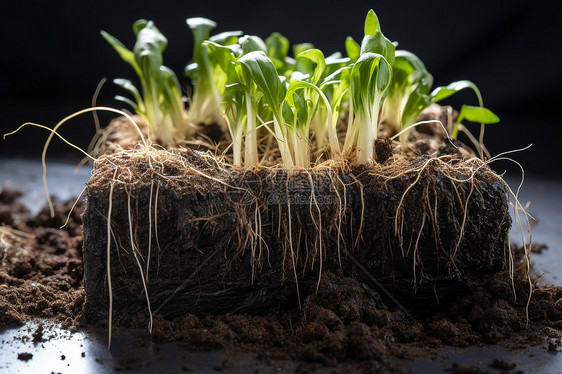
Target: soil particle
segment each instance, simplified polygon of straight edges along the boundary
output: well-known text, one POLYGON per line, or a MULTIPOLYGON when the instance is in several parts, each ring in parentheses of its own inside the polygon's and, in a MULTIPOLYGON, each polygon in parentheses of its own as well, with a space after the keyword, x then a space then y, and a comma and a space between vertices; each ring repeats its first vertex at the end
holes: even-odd
POLYGON ((34 344, 35 343, 43 342, 45 341, 44 336, 44 325, 43 323, 39 323, 36 329, 32 335, 34 344))
POLYGON ((26 352, 22 352, 24 353, 18 353, 18 357, 17 355, 18 360, 27 362, 33 358, 33 354, 26 352))
POLYGON ((382 139, 375 139, 375 148, 376 160, 380 163, 385 163, 388 159, 392 157, 393 153, 393 144, 389 137, 382 139))
POLYGON ((491 367, 504 371, 504 372, 513 370, 516 366, 516 364, 508 362, 504 358, 500 357, 494 359, 491 365, 491 367))
POLYGON ((215 371, 221 371, 230 370, 234 367, 233 366, 232 362, 228 359, 224 359, 217 365, 214 368, 215 371))

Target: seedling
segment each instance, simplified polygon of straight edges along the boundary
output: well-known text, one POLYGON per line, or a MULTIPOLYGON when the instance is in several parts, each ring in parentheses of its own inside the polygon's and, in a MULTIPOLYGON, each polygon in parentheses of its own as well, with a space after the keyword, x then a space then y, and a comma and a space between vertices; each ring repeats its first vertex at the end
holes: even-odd
POLYGON ((133 28, 138 38, 132 53, 107 33, 101 32, 126 62, 131 64, 141 79, 142 96, 130 81, 119 79, 114 82, 128 90, 136 101, 117 97, 126 102, 154 128, 159 142, 166 146, 177 144, 193 135, 192 125, 214 122, 227 127, 231 140, 232 165, 236 167, 260 166, 267 154, 278 154, 280 163, 287 168, 308 168, 315 163, 312 154, 319 160, 347 158, 353 164, 375 163, 374 144, 384 126, 390 135, 400 133, 401 143, 407 144, 409 133, 421 111, 432 103, 438 102, 466 88, 472 89, 477 95, 480 109, 464 106, 451 134, 452 139, 457 139, 460 119, 482 122, 479 150, 483 158, 483 125, 497 122, 497 116, 483 106, 481 94, 475 84, 469 81, 461 81, 431 90, 433 78, 419 58, 410 52, 403 50, 395 51, 395 45, 382 34, 380 22, 372 9, 365 19, 363 40, 360 45, 349 36, 345 41, 346 58, 340 52, 326 57, 322 51, 307 43, 292 45, 293 57, 288 55, 291 48, 287 38, 276 32, 264 40, 254 35, 244 35, 241 31, 225 32, 210 36, 217 23, 205 18, 190 18, 186 20, 194 39, 193 60, 186 68, 186 73, 192 80, 194 88, 193 98, 181 98, 179 85, 174 74, 162 65, 162 54, 168 42, 150 21, 138 20, 133 28), (348 116, 348 126, 338 126, 342 114, 348 116), (188 112, 184 110, 183 101, 190 101, 188 112))

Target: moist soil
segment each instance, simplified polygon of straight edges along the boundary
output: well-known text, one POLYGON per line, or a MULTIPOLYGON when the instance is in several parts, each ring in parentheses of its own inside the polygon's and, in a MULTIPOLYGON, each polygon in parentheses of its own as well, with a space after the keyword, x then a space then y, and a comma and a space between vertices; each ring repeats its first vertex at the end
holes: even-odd
POLYGON ((459 159, 420 157, 410 161, 396 161, 374 167, 339 165, 289 173, 283 169, 259 168, 241 171, 218 167, 200 152, 187 149, 174 151, 151 151, 150 162, 143 151, 132 151, 97 159, 86 191, 87 205, 84 215, 84 259, 86 300, 85 315, 91 323, 108 317, 109 295, 107 268, 107 216, 111 215, 110 261, 112 278, 113 312, 118 315, 126 311, 148 311, 145 293, 149 295, 152 310, 172 318, 186 314, 265 313, 298 307, 308 297, 316 293, 318 282, 327 272, 349 276, 401 307, 426 312, 448 302, 453 295, 464 293, 493 274, 509 268, 508 232, 511 225, 508 188, 498 176, 477 161, 464 161, 459 159))
MULTIPOLYGON (((372 372, 402 372, 396 360, 420 357, 435 358, 443 346, 461 347, 498 343, 509 338, 517 347, 537 345, 556 352, 562 328, 562 287, 535 288, 529 305, 527 321, 525 307, 529 294, 529 283, 519 272, 512 285, 504 272, 500 272, 431 313, 409 316, 371 288, 339 272, 325 272, 317 292, 309 295, 302 306, 264 315, 228 314, 199 316, 190 314, 179 317, 167 317, 155 313, 152 339, 158 342, 177 342, 189 351, 221 350, 230 357, 220 369, 228 369, 229 363, 241 353, 250 355, 265 364, 287 360, 296 362, 298 372, 308 372, 320 368, 334 368, 372 372)), ((76 207, 64 229, 58 229, 64 222, 72 203, 55 204, 56 217, 51 219, 46 208, 34 217, 18 202, 19 192, 1 190, 0 195, 0 251, 3 255, 0 273, 0 329, 16 326, 33 319, 45 319, 60 323, 66 328, 92 327, 83 317, 84 300, 81 219, 82 203, 76 207)), ((122 331, 132 328, 146 328, 146 313, 118 315, 116 323, 122 331)), ((474 372, 474 368, 453 364, 452 373, 474 372)), ((41 331, 30 332, 30 339, 46 339, 41 331)), ((508 371, 506 363, 499 359, 490 364, 508 371)), ((517 265, 522 263, 522 257, 515 259, 517 265)), ((106 326, 102 320, 96 326, 106 326)), ((23 360, 32 358, 22 354, 23 360)))

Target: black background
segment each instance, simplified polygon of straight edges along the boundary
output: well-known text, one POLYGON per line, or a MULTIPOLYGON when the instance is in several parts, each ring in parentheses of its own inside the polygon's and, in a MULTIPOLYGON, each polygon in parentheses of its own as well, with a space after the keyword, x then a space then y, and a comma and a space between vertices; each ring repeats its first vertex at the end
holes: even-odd
MULTIPOLYGON (((184 19, 203 15, 218 22, 217 32, 237 29, 266 38, 273 31, 280 31, 293 43, 312 42, 326 54, 344 50, 344 38, 349 35, 360 41, 362 37, 364 17, 371 7, 379 17, 384 34, 421 58, 435 79, 435 86, 462 79, 472 80, 480 87, 485 105, 500 116, 501 124, 487 126, 486 144, 493 154, 534 144, 530 150, 513 155, 529 172, 562 176, 561 167, 562 58, 561 17, 557 1, 357 1, 317 2, 261 1, 233 2, 201 1, 133 1, 126 3, 105 0, 85 2, 76 1, 12 2, 0 5, 1 71, 1 133, 11 131, 24 122, 31 121, 50 126, 72 112, 88 107, 97 84, 104 77, 111 79, 121 77, 137 81, 133 71, 98 34, 101 29, 106 30, 132 49, 134 41, 131 24, 139 18, 152 19, 170 42, 163 61, 179 75, 184 88, 189 86, 182 69, 191 57, 192 39, 184 19)), ((39 157, 43 143, 48 134, 43 130, 27 128, 20 133, 0 141, 0 157, 39 157)), ((94 132, 92 116, 87 114, 63 126, 61 133, 79 146, 86 147, 94 132)), ((116 94, 125 94, 109 81, 102 90, 97 104, 121 107, 112 97, 116 94)), ((51 149, 51 157, 79 158, 80 154, 56 140, 51 149)), ((474 94, 467 92, 448 102, 457 107, 462 103, 475 104, 474 94)), ((104 114, 101 121, 107 123, 112 115, 104 114)), ((508 167, 498 163, 499 171, 508 167)), ((477 132, 477 124, 471 127, 477 132)))

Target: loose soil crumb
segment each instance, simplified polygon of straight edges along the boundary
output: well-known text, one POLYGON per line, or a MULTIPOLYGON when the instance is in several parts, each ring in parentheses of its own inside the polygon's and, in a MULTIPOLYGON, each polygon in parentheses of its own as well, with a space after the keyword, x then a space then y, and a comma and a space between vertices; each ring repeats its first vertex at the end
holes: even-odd
POLYGON ((499 357, 499 358, 494 359, 491 366, 494 368, 499 369, 503 371, 509 371, 513 370, 516 366, 516 364, 512 363, 510 363, 503 358, 499 357))
POLYGON ((39 323, 36 329, 32 335, 34 344, 35 343, 37 343, 45 341, 44 336, 44 327, 43 323, 39 323))
MULTIPOLYGON (((152 338, 157 342, 177 342, 190 351, 221 350, 231 358, 239 354, 248 354, 268 366, 287 360, 295 361, 297 372, 309 372, 321 368, 343 368, 368 372, 403 372, 398 360, 421 357, 436 358, 440 348, 446 346, 463 347, 512 340, 517 348, 536 344, 550 350, 559 350, 562 325, 562 287, 535 288, 528 310, 529 319, 527 324, 525 307, 529 293, 529 285, 524 276, 516 276, 513 285, 504 274, 498 274, 483 284, 475 285, 472 290, 443 305, 432 314, 413 314, 413 319, 378 292, 341 273, 327 272, 322 278, 317 292, 304 299, 301 307, 264 315, 224 315, 202 316, 189 315, 167 319, 156 313, 152 338)), ((0 328, 17 325, 31 319, 43 318, 62 323, 67 329, 76 324, 85 326, 81 316, 84 301, 81 224, 79 215, 84 205, 79 204, 71 216, 69 225, 62 230, 58 228, 66 218, 71 203, 56 204, 56 217, 51 220, 46 209, 34 217, 17 201, 18 193, 1 190, 0 197, 0 328)), ((116 328, 147 328, 146 314, 125 314, 115 317, 116 328)), ((498 357, 490 366, 507 372, 514 371, 514 365, 498 357)), ((485 371, 464 365, 455 365, 450 368, 451 373, 481 373, 485 371)), ((34 341, 45 341, 43 324, 30 333, 34 341)), ((129 369, 138 356, 116 364, 117 371, 129 369)), ((230 358, 217 365, 216 370, 228 370, 233 366, 230 358)), ((18 360, 32 360, 32 353, 18 353, 18 360)))
MULTIPOLYGON (((35 216, 31 216, 28 210, 21 204, 15 201, 19 193, 3 189, 0 194, 0 246, 1 267, 0 272, 0 328, 20 325, 32 318, 42 318, 53 319, 62 323, 64 327, 70 327, 80 315, 84 298, 82 282, 83 273, 81 221, 80 216, 84 204, 79 204, 70 217, 68 225, 61 230, 73 201, 56 205, 55 217, 51 218, 46 207, 35 216)), ((43 340, 43 327, 41 324, 33 334, 34 342, 43 340)))
POLYGON ((18 353, 18 360, 24 361, 26 362, 32 359, 33 358, 33 354, 25 352, 21 353, 18 353))

